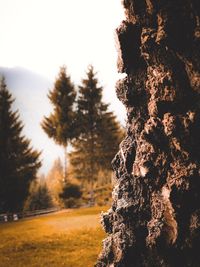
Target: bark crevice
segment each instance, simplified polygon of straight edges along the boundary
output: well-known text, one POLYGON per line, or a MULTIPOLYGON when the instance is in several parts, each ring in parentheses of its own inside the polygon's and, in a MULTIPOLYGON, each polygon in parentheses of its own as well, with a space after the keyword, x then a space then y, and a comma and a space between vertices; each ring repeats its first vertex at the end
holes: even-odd
POLYGON ((101 267, 194 267, 200 267, 200 2, 196 0, 160 0, 123 0, 126 18, 116 30, 118 51, 118 70, 126 76, 116 83, 116 92, 118 97, 126 107, 127 113, 127 134, 120 146, 119 151, 112 163, 116 176, 113 192, 113 201, 111 209, 102 215, 102 224, 108 235, 103 242, 103 249, 96 266, 101 267))

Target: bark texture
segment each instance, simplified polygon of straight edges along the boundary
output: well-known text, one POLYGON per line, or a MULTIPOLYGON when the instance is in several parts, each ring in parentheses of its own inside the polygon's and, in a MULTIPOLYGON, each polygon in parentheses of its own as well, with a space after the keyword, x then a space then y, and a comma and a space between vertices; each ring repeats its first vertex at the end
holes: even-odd
POLYGON ((113 161, 113 165, 116 175, 116 182, 113 192, 113 203, 111 209, 102 215, 102 224, 108 235, 103 242, 103 249, 96 266, 101 267, 200 267, 200 261, 200 0, 123 0, 126 18, 116 31, 118 47, 118 71, 126 74, 125 78, 118 81, 116 87, 117 95, 126 107, 127 111, 127 136, 122 142, 118 153, 113 161))

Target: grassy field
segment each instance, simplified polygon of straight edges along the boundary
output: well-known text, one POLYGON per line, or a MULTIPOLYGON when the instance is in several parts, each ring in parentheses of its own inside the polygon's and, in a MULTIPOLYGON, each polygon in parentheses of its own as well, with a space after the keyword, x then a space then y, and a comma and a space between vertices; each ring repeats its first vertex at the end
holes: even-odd
POLYGON ((5 223, 0 225, 0 267, 73 267, 92 267, 94 264, 101 249, 101 242, 105 235, 99 223, 99 216, 101 211, 108 208, 97 207, 95 208, 91 208, 68 211, 64 211, 49 215, 42 216, 10 223, 5 223))

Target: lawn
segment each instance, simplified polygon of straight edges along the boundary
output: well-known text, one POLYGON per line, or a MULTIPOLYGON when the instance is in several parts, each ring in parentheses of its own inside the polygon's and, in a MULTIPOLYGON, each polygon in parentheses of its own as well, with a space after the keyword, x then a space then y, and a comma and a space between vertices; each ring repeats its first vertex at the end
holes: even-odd
POLYGON ((90 208, 68 211, 63 211, 53 214, 23 220, 16 222, 0 224, 0 267, 73 267, 92 267, 94 264, 101 249, 101 242, 105 235, 100 225, 100 212, 108 208, 96 207, 94 208, 90 208))

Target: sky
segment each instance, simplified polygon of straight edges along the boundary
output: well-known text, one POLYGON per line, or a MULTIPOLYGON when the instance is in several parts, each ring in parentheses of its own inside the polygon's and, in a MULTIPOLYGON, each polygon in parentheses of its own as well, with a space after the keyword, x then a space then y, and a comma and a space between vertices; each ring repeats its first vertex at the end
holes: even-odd
MULTIPOLYGON (((116 64, 117 60, 117 53, 115 45, 114 30, 117 28, 124 17, 124 12, 121 4, 121 0, 14 0, 0 0, 1 13, 0 20, 0 34, 1 38, 0 51, 0 66, 10 68, 18 66, 28 69, 41 75, 53 82, 58 73, 60 66, 67 65, 67 70, 75 84, 79 84, 81 79, 85 76, 86 69, 89 64, 93 64, 100 82, 104 88, 104 101, 111 103, 110 107, 116 114, 121 122, 124 123, 125 116, 125 112, 124 108, 115 95, 115 83, 120 76, 117 72, 116 64)), ((57 157, 58 149, 54 147, 47 142, 46 146, 52 146, 42 148, 45 152, 44 164, 42 171, 46 172, 51 163, 48 158, 48 149, 50 150, 49 157, 53 160, 52 153, 57 157), (53 153, 54 149, 57 152, 53 153)), ((46 106, 47 98, 43 98, 38 103, 38 109, 44 109, 44 114, 48 114, 46 106)), ((28 137, 33 140, 33 145, 38 141, 40 132, 35 131, 31 131, 28 137)), ((27 120, 25 123, 31 123, 27 120)))

